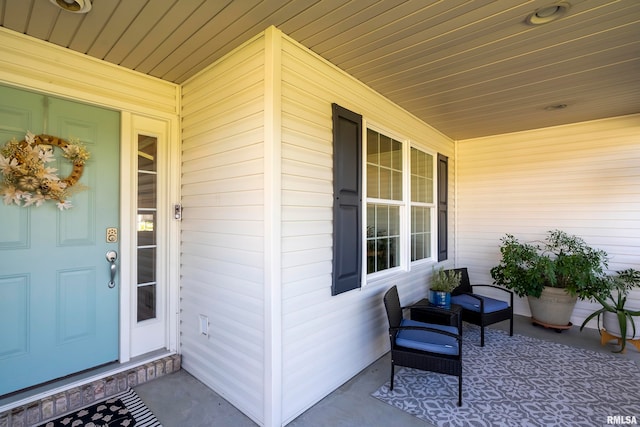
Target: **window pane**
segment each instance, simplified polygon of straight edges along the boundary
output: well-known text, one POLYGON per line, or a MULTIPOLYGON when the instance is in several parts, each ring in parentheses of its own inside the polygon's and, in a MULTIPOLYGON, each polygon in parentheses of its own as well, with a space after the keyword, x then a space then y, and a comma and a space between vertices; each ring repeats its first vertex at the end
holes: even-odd
POLYGON ((377 261, 376 271, 380 271, 389 268, 388 263, 388 239, 377 239, 377 249, 376 253, 377 261))
POLYGON ((376 240, 368 240, 367 243, 367 274, 373 273, 377 271, 376 268, 376 256, 377 252, 375 248, 376 244, 376 240))
POLYGON ((146 320, 156 318, 156 289, 155 285, 139 286, 137 292, 137 320, 138 322, 146 320))
POLYGON ((411 193, 412 202, 433 203, 433 156, 412 147, 411 152, 411 166, 412 164, 411 177, 412 186, 411 193))
POLYGON ((367 193, 368 197, 379 198, 379 192, 378 188, 380 176, 379 178, 379 168, 375 165, 367 164, 367 193))
POLYGON ((412 235, 412 261, 418 260, 424 258, 424 238, 422 234, 412 235))
POLYGON ((138 135, 138 169, 146 171, 157 171, 156 160, 157 138, 151 136, 143 135, 138 135))
POLYGON ((414 152, 418 159, 417 164, 417 168, 415 172, 416 175, 423 177, 425 176, 426 169, 425 165, 426 161, 424 153, 419 150, 415 149, 414 148, 414 152))
POLYGON ((389 228, 388 230, 389 222, 389 211, 388 206, 384 205, 376 205, 376 237, 389 236, 389 228))
POLYGON ((430 229, 431 225, 431 207, 412 206, 411 211, 411 261, 428 258, 431 256, 431 233, 430 229))
POLYGON ((400 218, 399 214, 400 210, 398 206, 391 206, 379 204, 367 204, 367 273, 371 273, 398 266, 400 262, 400 218))
POLYGON ((391 200, 402 200, 403 194, 403 172, 402 143, 391 138, 368 129, 367 132, 367 197, 391 200))
POLYGON ((424 230, 424 208, 418 207, 412 207, 412 227, 411 231, 413 234, 423 232, 424 230))
POLYGON ((379 164, 383 167, 390 169, 392 164, 391 158, 392 156, 392 149, 391 138, 387 137, 383 135, 379 135, 379 152, 380 160, 379 164))
POLYGON ((389 206, 388 209, 387 219, 388 217, 389 236, 400 236, 400 223, 399 206, 389 206))
POLYGON ((392 140, 392 162, 391 166, 393 170, 403 171, 402 162, 402 144, 398 141, 392 140))
POLYGON ((379 134, 369 129, 367 131, 367 162, 369 163, 379 165, 379 149, 378 138, 379 134))
POLYGON ((156 175, 154 172, 153 174, 142 172, 138 172, 138 208, 156 208, 156 175))
POLYGON ((156 249, 152 247, 153 248, 138 248, 138 269, 137 280, 139 284, 151 283, 156 281, 156 249))
POLYGON ((428 201, 426 190, 427 184, 424 178, 420 177, 417 177, 417 183, 418 189, 417 187, 416 197, 415 202, 427 203, 428 201))
POLYGON ((399 255, 400 241, 400 237, 396 237, 388 239, 389 244, 388 253, 389 254, 388 258, 388 262, 389 268, 399 266, 400 259, 399 255))
POLYGON ((137 228, 138 246, 147 246, 156 244, 155 212, 151 212, 147 213, 139 213, 137 216, 137 228))
POLYGON ((434 201, 434 188, 433 184, 432 179, 426 179, 423 181, 423 185, 425 188, 424 192, 425 198, 425 202, 428 203, 433 203, 434 201))
POLYGON ((376 221, 375 210, 375 205, 368 204, 367 207, 367 238, 370 238, 375 237, 375 225, 376 221))
POLYGON ((392 181, 391 194, 390 199, 395 200, 402 200, 403 195, 402 194, 402 172, 394 171, 392 173, 392 181))
POLYGON ((379 185, 380 191, 379 198, 384 199, 391 199, 391 171, 388 169, 380 168, 379 185))
POLYGON ((412 173, 411 178, 411 200, 413 201, 417 201, 418 189, 418 177, 412 173))

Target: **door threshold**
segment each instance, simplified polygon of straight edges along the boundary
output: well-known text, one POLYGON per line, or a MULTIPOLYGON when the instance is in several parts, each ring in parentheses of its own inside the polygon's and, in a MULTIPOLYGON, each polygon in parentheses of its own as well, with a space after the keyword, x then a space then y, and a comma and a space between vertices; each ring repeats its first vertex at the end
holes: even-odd
MULTIPOLYGON (((93 395, 105 397, 114 393, 109 393, 109 380, 111 380, 111 386, 120 391, 120 388, 132 387, 180 369, 180 357, 174 352, 166 350, 158 350, 135 357, 124 363, 115 362, 104 365, 24 390, 11 393, 0 398, 0 422, 6 412, 22 407, 31 407, 37 402, 50 399, 54 396, 59 397, 64 394, 66 398, 70 390, 78 390, 80 395, 88 395, 84 392, 88 387, 96 391, 93 395), (89 387, 93 384, 98 386, 89 387)), ((87 396, 81 396, 83 402, 87 400, 87 396)), ((66 407, 71 410, 76 408, 69 407, 67 400, 66 407)), ((54 406, 59 403, 57 397, 54 406)))

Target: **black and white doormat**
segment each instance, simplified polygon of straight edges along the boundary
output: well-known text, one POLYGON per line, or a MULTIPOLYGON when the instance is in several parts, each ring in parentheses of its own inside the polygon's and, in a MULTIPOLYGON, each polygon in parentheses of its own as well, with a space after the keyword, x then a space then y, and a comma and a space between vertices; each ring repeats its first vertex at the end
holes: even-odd
POLYGON ((479 347, 479 328, 465 324, 463 336, 463 406, 457 407, 457 377, 406 368, 396 369, 394 390, 390 391, 388 382, 372 394, 376 398, 437 426, 506 426, 568 426, 602 426, 616 424, 640 424, 640 369, 634 361, 615 355, 580 349, 520 335, 509 336, 502 330, 486 329, 485 347, 479 347))
POLYGON ((162 427, 158 420, 142 401, 132 388, 126 391, 112 396, 100 402, 96 403, 63 416, 56 419, 39 425, 39 427, 162 427))

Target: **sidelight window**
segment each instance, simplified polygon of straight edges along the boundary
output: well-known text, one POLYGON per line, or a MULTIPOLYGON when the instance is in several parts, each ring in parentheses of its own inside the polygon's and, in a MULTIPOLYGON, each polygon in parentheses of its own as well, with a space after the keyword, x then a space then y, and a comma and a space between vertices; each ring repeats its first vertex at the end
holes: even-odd
POLYGON ((137 322, 156 318, 157 314, 157 241, 157 188, 158 184, 157 169, 157 137, 138 135, 138 187, 137 210, 137 322))

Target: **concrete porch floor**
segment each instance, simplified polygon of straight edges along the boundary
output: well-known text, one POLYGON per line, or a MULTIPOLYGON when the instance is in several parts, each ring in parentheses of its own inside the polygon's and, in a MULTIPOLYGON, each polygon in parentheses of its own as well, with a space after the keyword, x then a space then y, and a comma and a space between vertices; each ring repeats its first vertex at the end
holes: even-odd
MULTIPOLYGON (((392 407, 372 397, 370 395, 389 379, 390 361, 388 353, 287 425, 293 427, 375 427, 379 426, 428 427, 432 425, 392 407)), ((165 427, 256 427, 255 423, 218 395, 197 380, 184 370, 135 387, 136 391, 165 427)), ((514 316, 514 334, 526 335, 581 348, 608 353, 615 349, 614 341, 601 347, 598 331, 589 328, 580 333, 578 325, 560 333, 538 326, 533 326, 529 318, 521 316, 514 316)), ((634 346, 628 344, 626 353, 615 356, 633 359, 640 368, 640 354, 634 346)), ((508 322, 502 322, 492 327, 508 330, 508 322)))

